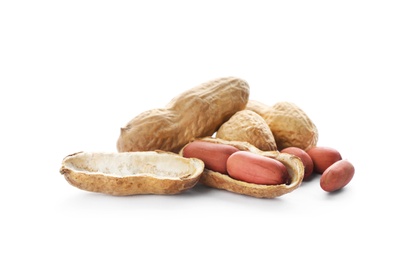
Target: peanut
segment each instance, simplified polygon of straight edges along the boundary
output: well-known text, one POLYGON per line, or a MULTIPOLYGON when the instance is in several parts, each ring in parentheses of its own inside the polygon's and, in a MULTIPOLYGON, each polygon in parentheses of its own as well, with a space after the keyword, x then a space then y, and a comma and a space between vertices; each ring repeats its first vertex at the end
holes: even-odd
POLYGON ((341 189, 347 185, 352 179, 354 175, 355 171, 354 165, 347 160, 341 160, 334 163, 324 171, 320 179, 320 185, 323 190, 327 192, 332 192, 341 189))
POLYGON ((282 153, 287 153, 293 155, 294 155, 300 158, 303 164, 305 169, 304 176, 304 180, 307 180, 312 175, 314 167, 313 161, 312 160, 308 153, 302 149, 297 147, 288 147, 286 148, 281 150, 282 153))
POLYGON ((294 147, 298 147, 306 151, 312 147, 316 146, 318 139, 318 131, 315 125, 303 110, 296 105, 290 102, 280 102, 276 103, 272 106, 268 106, 260 102, 253 100, 249 100, 246 109, 254 111, 264 118, 271 130, 275 139, 278 150, 281 150, 287 147, 293 146, 294 147))
POLYGON ((340 153, 335 149, 330 147, 325 147, 319 146, 321 147, 314 147, 308 150, 307 151, 313 162, 314 166, 314 172, 321 174, 330 166, 334 163, 342 159, 342 157, 340 153))
POLYGON ((171 100, 165 108, 154 109, 143 112, 131 120, 125 127, 121 128, 120 136, 117 141, 117 149, 119 152, 138 151, 151 151, 158 150, 169 151, 178 153, 180 149, 190 141, 196 138, 201 137, 211 136, 217 131, 219 127, 238 111, 243 110, 248 102, 249 92, 249 86, 244 80, 233 77, 221 78, 206 82, 180 94, 171 100))
POLYGON ((197 158, 203 161, 205 165, 205 168, 224 174, 227 174, 227 161, 231 154, 236 153, 234 152, 240 151, 235 147, 230 145, 222 144, 217 144, 208 142, 198 141, 193 141, 185 146, 183 150, 183 156, 187 158, 197 158))
MULTIPOLYGON (((275 185, 262 185, 239 180, 232 177, 228 174, 225 174, 205 168, 199 182, 207 186, 249 196, 261 198, 275 198, 291 192, 299 187, 302 182, 304 173, 304 166, 300 159, 296 156, 289 154, 276 151, 262 151, 250 143, 241 141, 231 141, 210 137, 196 139, 195 141, 209 142, 217 145, 220 144, 224 144, 232 146, 239 150, 274 159, 280 162, 285 166, 288 175, 286 183, 275 185)), ((249 169, 240 162, 235 162, 234 166, 239 164, 247 170, 249 169)), ((178 153, 182 156, 186 146, 178 153)), ((230 156, 228 160, 229 162, 231 156, 239 152, 237 151, 230 156)))
POLYGON ((247 110, 243 110, 237 112, 226 122, 220 127, 216 134, 216 137, 224 140, 237 141, 243 141, 248 142, 255 146, 261 150, 266 151, 271 151, 277 149, 274 137, 269 127, 263 118, 259 115, 253 111, 247 110))
POLYGON ((287 183, 288 175, 286 167, 280 162, 277 160, 260 155, 251 152, 245 151, 234 152, 228 159, 227 162, 227 169, 230 176, 238 180, 244 181, 250 183, 268 185, 277 185, 287 183))

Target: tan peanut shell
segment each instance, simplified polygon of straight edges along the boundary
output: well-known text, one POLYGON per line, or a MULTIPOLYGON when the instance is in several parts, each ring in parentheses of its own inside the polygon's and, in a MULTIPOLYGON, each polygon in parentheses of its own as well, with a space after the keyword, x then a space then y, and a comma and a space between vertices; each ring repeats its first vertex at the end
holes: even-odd
MULTIPOLYGON (((288 183, 276 185, 264 185, 249 183, 231 178, 229 175, 209 170, 205 168, 199 180, 203 184, 207 186, 249 196, 260 198, 275 198, 291 192, 298 188, 302 183, 304 175, 304 166, 299 157, 290 154, 282 153, 275 151, 261 151, 250 143, 239 141, 230 141, 209 137, 197 139, 197 140, 215 143, 232 145, 242 151, 248 151, 275 159, 281 162, 286 166, 290 179, 288 183)), ((183 149, 178 153, 182 156, 183 149)))
POLYGON ((220 127, 216 134, 217 138, 230 141, 242 141, 247 142, 255 146, 261 150, 266 151, 272 151, 277 150, 276 143, 273 134, 265 120, 261 116, 255 112, 250 110, 243 110, 237 112, 226 122, 220 127))
POLYGON ((317 145, 318 137, 318 131, 315 125, 305 112, 295 104, 290 102, 280 102, 276 103, 272 106, 268 106, 258 101, 253 100, 249 100, 246 109, 256 112, 263 117, 269 126, 274 136, 279 151, 288 147, 297 147, 306 151, 307 150, 317 145))
POLYGON ((82 190, 120 196, 142 194, 177 194, 193 187, 198 181, 204 169, 204 164, 201 160, 194 158, 185 158, 175 153, 155 151, 147 152, 100 153, 80 152, 66 156, 63 160, 60 172, 71 185, 82 190))
POLYGON ((233 77, 227 77, 225 78, 220 78, 204 83, 182 93, 170 101, 165 108, 155 109, 143 112, 131 120, 125 127, 121 128, 121 132, 117 144, 117 148, 119 152, 139 151, 149 151, 158 150, 169 151, 178 153, 180 149, 192 139, 207 136, 211 136, 217 131, 219 127, 238 111, 243 110, 248 102, 249 94, 249 86, 244 80, 233 77))

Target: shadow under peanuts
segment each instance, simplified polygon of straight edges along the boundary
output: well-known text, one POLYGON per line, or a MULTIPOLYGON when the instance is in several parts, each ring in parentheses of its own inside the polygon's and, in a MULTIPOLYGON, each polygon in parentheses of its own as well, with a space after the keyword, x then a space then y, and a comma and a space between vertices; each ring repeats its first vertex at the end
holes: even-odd
POLYGON ((311 183, 318 182, 320 181, 321 175, 322 174, 316 173, 312 173, 310 176, 305 179, 304 178, 301 185, 304 186, 302 185, 307 185, 311 183))
POLYGON ((210 193, 213 193, 213 188, 207 186, 199 182, 196 185, 188 190, 176 195, 183 196, 190 196, 195 197, 200 196, 204 196, 210 193))

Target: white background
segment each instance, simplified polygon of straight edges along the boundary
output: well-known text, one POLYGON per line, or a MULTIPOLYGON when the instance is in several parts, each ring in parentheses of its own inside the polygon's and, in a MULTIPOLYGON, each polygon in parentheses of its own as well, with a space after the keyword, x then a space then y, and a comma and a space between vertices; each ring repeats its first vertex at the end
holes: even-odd
POLYGON ((0 2, 0 103, 1 123, 0 235, 2 242, 0 259, 19 259, 23 256, 65 259, 266 259, 342 259, 375 257, 379 259, 405 259, 404 240, 406 231, 404 150, 406 129, 404 125, 406 70, 406 7, 404 1, 143 1, 6 1, 0 2), (306 112, 319 128, 319 145, 334 147, 356 167, 354 179, 340 192, 328 194, 320 188, 317 176, 293 192, 276 199, 259 199, 207 188, 200 185, 185 193, 173 196, 145 195, 126 197, 115 197, 82 191, 68 184, 58 170, 65 155, 80 151, 114 151, 120 128, 136 115, 148 109, 163 107, 177 94, 206 81, 223 76, 237 76, 247 81, 251 87, 250 98, 269 104, 280 101, 294 102, 306 112))

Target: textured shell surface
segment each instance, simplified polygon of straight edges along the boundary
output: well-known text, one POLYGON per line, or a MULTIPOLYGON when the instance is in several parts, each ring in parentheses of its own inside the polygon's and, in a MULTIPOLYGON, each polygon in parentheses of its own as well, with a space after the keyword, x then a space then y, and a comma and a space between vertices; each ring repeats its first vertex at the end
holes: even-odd
POLYGON ((236 113, 226 122, 220 127, 216 134, 216 137, 224 140, 235 141, 244 141, 250 143, 255 146, 261 150, 266 151, 277 150, 277 148, 273 134, 265 120, 260 115, 253 111, 249 110, 243 110, 236 113))
POLYGON ((164 150, 165 151, 177 152, 187 143, 192 139, 195 138, 213 135, 223 123, 229 119, 236 112, 244 109, 248 101, 250 88, 246 81, 233 77, 225 77, 206 82, 182 93, 171 100, 164 108, 154 109, 140 114, 130 121, 125 127, 121 128, 120 136, 117 142, 117 148, 119 152, 164 150))
POLYGON ((318 131, 316 126, 305 112, 295 104, 291 102, 278 102, 271 106, 266 105, 258 101, 250 100, 247 105, 247 109, 256 112, 264 118, 271 130, 274 136, 278 150, 293 146, 306 150, 317 145, 318 139, 318 131))

